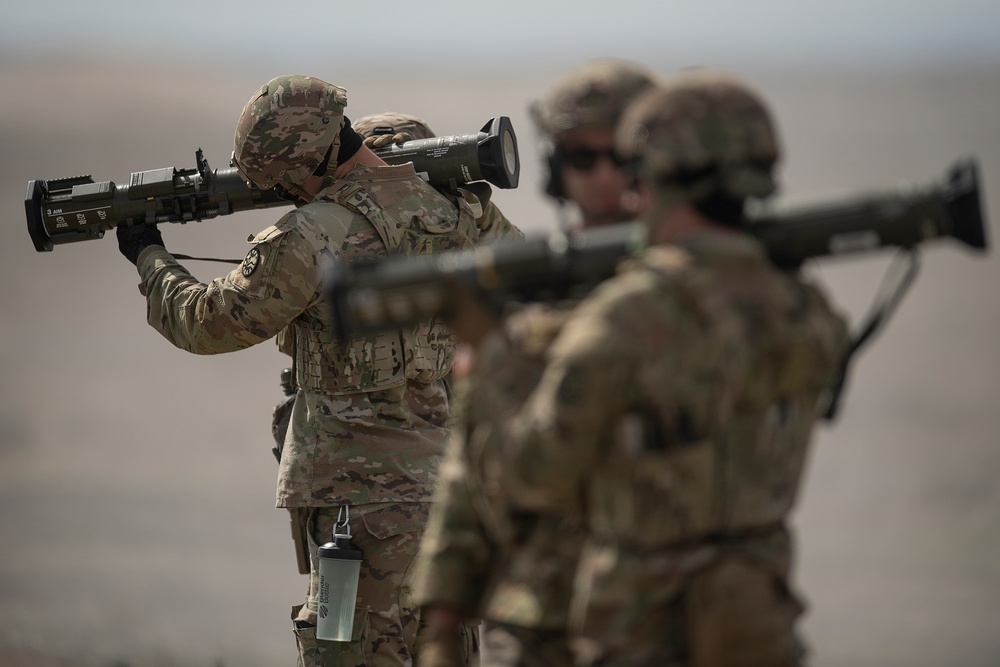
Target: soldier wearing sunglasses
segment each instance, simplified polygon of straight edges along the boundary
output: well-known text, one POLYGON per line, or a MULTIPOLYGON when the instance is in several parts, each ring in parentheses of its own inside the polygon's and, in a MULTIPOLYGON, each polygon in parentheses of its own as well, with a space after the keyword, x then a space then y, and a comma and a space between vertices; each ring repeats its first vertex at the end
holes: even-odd
MULTIPOLYGON (((508 504, 500 497, 496 472, 502 468, 504 442, 488 434, 493 416, 478 409, 494 392, 515 403, 526 400, 540 378, 547 349, 577 302, 569 300, 553 304, 532 304, 511 314, 504 322, 508 340, 519 353, 518 362, 473 392, 467 391, 469 369, 456 369, 460 419, 453 431, 453 440, 436 489, 438 503, 423 539, 414 580, 414 597, 422 606, 422 617, 428 624, 427 640, 420 649, 419 667, 451 667, 462 664, 464 653, 460 642, 462 625, 482 618, 482 665, 490 667, 571 667, 574 663, 567 627, 575 567, 585 535, 581 516, 540 517, 510 512, 508 504)), ((550 144, 548 160, 551 171, 547 192, 563 204, 573 204, 580 214, 573 225, 592 226, 631 220, 637 212, 623 202, 631 184, 614 150, 614 127, 624 107, 635 95, 653 86, 653 76, 632 63, 605 60, 588 62, 559 83, 545 100, 532 108, 535 120, 550 144)))
POLYGON ((626 221, 635 218, 637 204, 627 171, 614 149, 614 128, 622 111, 629 101, 655 83, 654 75, 639 65, 626 61, 611 59, 587 61, 556 83, 546 97, 532 106, 531 112, 539 131, 547 144, 546 157, 548 172, 545 192, 559 203, 562 227, 590 227, 626 221))

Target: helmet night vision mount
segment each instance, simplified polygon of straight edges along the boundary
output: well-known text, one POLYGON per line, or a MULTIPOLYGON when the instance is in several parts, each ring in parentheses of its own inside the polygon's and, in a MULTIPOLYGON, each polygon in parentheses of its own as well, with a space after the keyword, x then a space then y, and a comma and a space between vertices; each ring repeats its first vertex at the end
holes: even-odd
MULTIPOLYGON (((131 173, 128 185, 120 186, 111 181, 95 182, 90 175, 50 180, 32 180, 28 182, 25 204, 28 231, 37 252, 51 251, 54 245, 102 238, 105 232, 123 224, 201 221, 242 211, 288 205, 295 203, 274 189, 264 190, 249 186, 235 168, 211 169, 199 148, 194 169, 164 168, 131 173)), ((466 183, 484 180, 502 189, 517 188, 520 166, 516 136, 508 116, 499 116, 488 121, 479 132, 429 138, 390 145, 373 151, 387 163, 397 165, 412 162, 418 175, 436 187, 454 187, 466 183)))

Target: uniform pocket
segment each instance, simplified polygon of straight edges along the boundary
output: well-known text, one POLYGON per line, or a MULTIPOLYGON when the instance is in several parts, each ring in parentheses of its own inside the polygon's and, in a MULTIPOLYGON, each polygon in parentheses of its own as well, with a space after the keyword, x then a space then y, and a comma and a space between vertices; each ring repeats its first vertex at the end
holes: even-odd
MULTIPOLYGON (((322 641, 316 639, 316 626, 303 620, 294 620, 293 627, 299 653, 299 665, 303 667, 330 667, 361 666, 369 664, 371 655, 371 639, 367 611, 356 609, 351 642, 322 641)), ((296 619, 299 607, 293 608, 292 617, 296 619)))
POLYGON ((736 556, 725 556, 718 562, 694 575, 686 591, 684 602, 685 633, 690 667, 750 667, 754 665, 768 665, 774 667, 790 667, 800 665, 804 653, 794 633, 794 623, 803 610, 784 582, 771 572, 755 566, 736 556))

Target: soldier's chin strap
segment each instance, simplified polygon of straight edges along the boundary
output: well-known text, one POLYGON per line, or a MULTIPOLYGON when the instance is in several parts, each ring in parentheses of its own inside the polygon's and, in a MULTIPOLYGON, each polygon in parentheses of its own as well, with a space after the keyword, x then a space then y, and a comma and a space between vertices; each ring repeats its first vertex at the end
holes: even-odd
POLYGON ((866 321, 857 334, 843 359, 835 381, 829 391, 823 417, 830 422, 836 417, 842 392, 845 385, 850 363, 854 356, 863 345, 868 342, 892 314, 913 282, 919 269, 919 256, 916 247, 897 253, 876 295, 876 299, 870 310, 866 321))

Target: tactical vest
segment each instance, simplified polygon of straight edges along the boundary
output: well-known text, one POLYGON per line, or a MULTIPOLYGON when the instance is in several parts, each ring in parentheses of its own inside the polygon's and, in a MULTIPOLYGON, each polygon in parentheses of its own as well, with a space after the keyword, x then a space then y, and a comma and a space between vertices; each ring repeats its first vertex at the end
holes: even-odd
MULTIPOLYGON (((336 395, 383 390, 412 381, 426 384, 442 378, 450 372, 455 343, 452 336, 440 320, 426 321, 404 329, 355 337, 345 340, 336 337, 328 320, 302 316, 293 321, 296 380, 299 387, 336 395)), ((408 219, 401 220, 379 202, 377 193, 370 192, 364 184, 347 180, 325 191, 321 196, 367 218, 377 232, 389 254, 417 255, 438 251, 472 247, 478 238, 476 220, 483 212, 474 195, 459 190, 455 196, 447 197, 458 210, 457 222, 444 223, 419 219, 419 228, 408 219)))
POLYGON ((646 258, 637 270, 647 272, 646 285, 663 293, 678 315, 670 340, 678 342, 678 354, 671 361, 652 362, 638 374, 634 406, 615 427, 609 459, 592 481, 588 500, 593 533, 640 551, 714 540, 736 539, 769 530, 784 521, 795 500, 818 400, 836 362, 836 321, 817 292, 787 275, 765 268, 750 272, 751 280, 760 280, 765 287, 747 300, 737 296, 745 287, 708 263, 688 266, 681 250, 668 249, 646 258))

